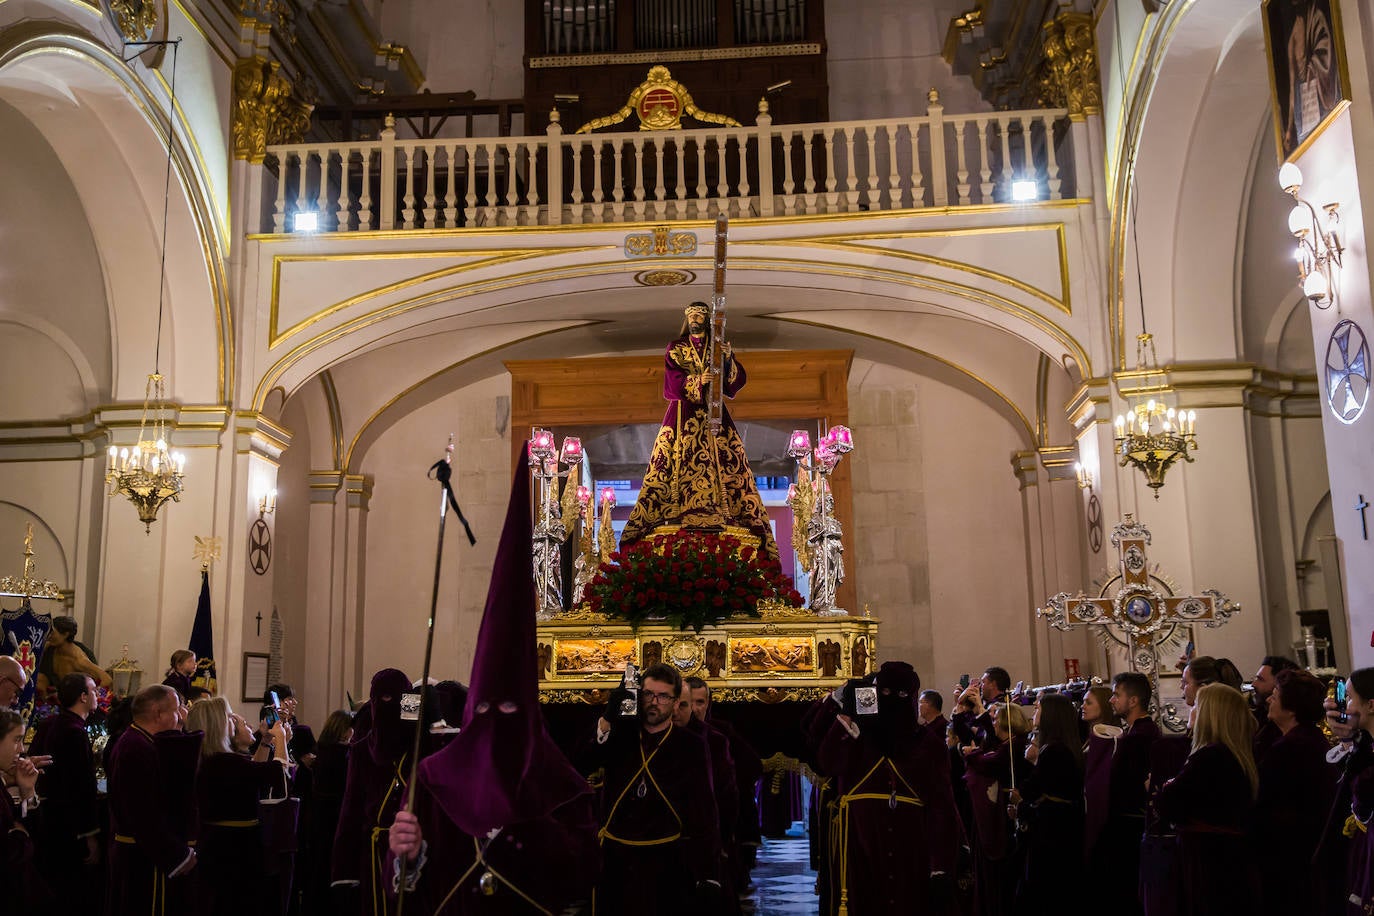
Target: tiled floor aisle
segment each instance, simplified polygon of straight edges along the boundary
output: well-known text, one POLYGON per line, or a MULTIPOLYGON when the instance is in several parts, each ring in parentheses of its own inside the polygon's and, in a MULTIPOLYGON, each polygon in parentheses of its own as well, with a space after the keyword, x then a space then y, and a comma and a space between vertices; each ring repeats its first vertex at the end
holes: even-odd
POLYGON ((810 868, 808 842, 806 838, 765 839, 752 875, 756 889, 741 903, 745 916, 815 916, 818 912, 818 899, 814 893, 816 873, 810 868))

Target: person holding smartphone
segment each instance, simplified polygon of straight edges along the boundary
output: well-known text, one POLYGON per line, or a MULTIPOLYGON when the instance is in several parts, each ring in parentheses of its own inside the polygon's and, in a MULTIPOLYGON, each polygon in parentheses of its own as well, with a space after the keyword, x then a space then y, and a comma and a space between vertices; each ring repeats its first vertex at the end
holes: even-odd
POLYGON ((1374 852, 1368 840, 1368 821, 1374 813, 1374 695, 1374 667, 1354 670, 1345 681, 1338 681, 1335 687, 1336 697, 1325 699, 1326 723, 1340 743, 1328 753, 1327 761, 1340 766, 1341 774, 1314 859, 1318 872, 1318 885, 1325 893, 1314 912, 1334 915, 1357 911, 1374 896, 1371 856, 1374 852))

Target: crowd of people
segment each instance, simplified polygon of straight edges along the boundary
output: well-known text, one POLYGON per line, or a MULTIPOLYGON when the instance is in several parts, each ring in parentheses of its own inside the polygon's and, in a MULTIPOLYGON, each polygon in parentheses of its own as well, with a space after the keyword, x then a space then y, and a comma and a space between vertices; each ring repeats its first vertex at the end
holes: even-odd
MULTIPOLYGON (((188 660, 174 657, 167 684, 146 687, 110 712, 110 742, 97 758, 85 728, 101 688, 88 673, 69 672, 54 686, 61 711, 40 723, 26 750, 21 717, 9 708, 24 685, 24 669, 0 656, 0 768, 9 798, 0 808, 6 882, 12 899, 74 912, 163 913, 186 907, 207 913, 390 913, 402 892, 415 896, 414 913, 489 912, 487 898, 520 899, 534 911, 739 913, 758 841, 760 758, 747 739, 712 711, 710 685, 658 663, 612 692, 595 728, 569 748, 552 744, 531 691, 504 672, 474 672, 478 703, 454 681, 430 686, 425 722, 408 721, 401 698, 419 690, 399 669, 379 671, 359 712, 332 712, 318 740, 297 720, 296 696, 282 683, 252 723, 224 698, 173 686, 188 660), (412 811, 406 811, 417 728, 423 761, 412 811), (95 775, 103 769, 109 784, 104 800, 95 775)), ((1151 715, 1151 684, 1143 674, 1122 673, 1108 686, 1014 697, 1008 672, 995 666, 953 692, 953 710, 905 663, 891 661, 813 705, 802 718, 807 764, 814 776, 810 829, 821 914, 949 913, 1049 913, 1090 900, 1108 912, 1166 916, 1261 905, 1322 914, 1366 912, 1374 902, 1368 826, 1374 812, 1374 669, 1358 669, 1335 690, 1285 657, 1266 657, 1248 686, 1228 661, 1196 656, 1182 672, 1187 731, 1165 734, 1151 715)))
MULTIPOLYGON (((592 726, 560 746, 550 737, 538 699, 528 474, 517 475, 476 643, 470 685, 417 683, 394 667, 378 671, 359 710, 332 712, 318 738, 297 721, 297 699, 288 684, 273 685, 254 722, 188 681, 196 658, 174 655, 165 684, 146 687, 109 711, 109 741, 98 760, 85 729, 101 688, 71 651, 55 686, 60 712, 43 720, 26 750, 24 724, 12 707, 27 677, 15 660, 0 655, 0 885, 18 912, 391 914, 648 913, 676 916, 739 913, 758 842, 760 761, 747 736, 716 714, 709 685, 663 663, 627 673, 592 726)), ((1142 673, 1119 673, 1108 686, 1013 695, 1009 672, 995 665, 953 690, 951 710, 905 661, 885 661, 871 676, 849 680, 799 716, 797 742, 814 780, 809 832, 822 916, 1040 914, 1087 907, 1112 914, 1183 915, 1266 909, 1332 915, 1374 913, 1374 668, 1358 669, 1332 687, 1281 656, 1264 658, 1247 689, 1235 664, 1194 656, 1182 671, 1187 730, 1166 734, 1152 716, 1152 684, 1142 673)))

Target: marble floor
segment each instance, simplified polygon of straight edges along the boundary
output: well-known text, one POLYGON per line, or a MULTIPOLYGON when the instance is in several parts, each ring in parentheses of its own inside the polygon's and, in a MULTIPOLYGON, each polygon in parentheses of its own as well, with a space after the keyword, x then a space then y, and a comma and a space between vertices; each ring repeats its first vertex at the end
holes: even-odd
POLYGON ((744 916, 817 916, 819 908, 818 900, 814 892, 816 873, 810 868, 808 840, 803 836, 798 838, 765 839, 752 875, 754 890, 740 902, 744 916))

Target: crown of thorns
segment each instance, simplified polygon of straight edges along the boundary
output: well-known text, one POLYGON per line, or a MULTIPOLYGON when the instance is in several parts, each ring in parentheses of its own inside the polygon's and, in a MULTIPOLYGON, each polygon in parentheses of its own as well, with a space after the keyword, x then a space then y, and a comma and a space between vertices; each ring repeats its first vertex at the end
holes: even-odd
POLYGON ((708 306, 698 302, 694 302, 684 308, 684 315, 689 317, 694 314, 698 314, 708 316, 710 311, 708 306))

